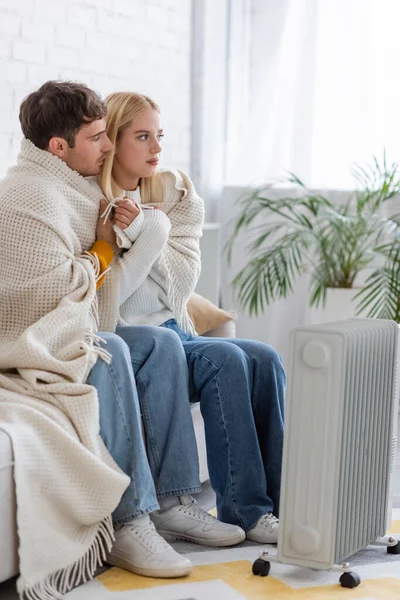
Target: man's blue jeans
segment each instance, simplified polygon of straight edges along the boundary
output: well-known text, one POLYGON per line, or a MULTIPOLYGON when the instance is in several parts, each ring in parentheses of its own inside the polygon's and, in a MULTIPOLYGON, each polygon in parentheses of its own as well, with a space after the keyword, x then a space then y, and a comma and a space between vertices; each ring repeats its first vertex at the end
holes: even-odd
POLYGON ((173 318, 162 325, 176 332, 181 340, 186 356, 189 375, 189 397, 191 402, 200 401, 205 427, 208 464, 211 483, 217 497, 218 518, 226 522, 239 525, 247 531, 252 528, 263 513, 272 512, 278 516, 279 506, 283 436, 284 398, 286 379, 280 356, 268 345, 252 340, 194 337, 181 331, 173 318))
POLYGON ((158 508, 157 496, 161 498, 200 491, 198 456, 193 425, 187 400, 188 380, 185 356, 180 342, 175 333, 162 328, 141 326, 120 328, 117 333, 98 333, 107 343, 103 346, 113 355, 110 365, 99 359, 88 376, 87 382, 98 390, 100 417, 100 434, 109 452, 117 464, 132 480, 113 515, 114 524, 121 525, 128 522, 138 515, 148 513, 158 508), (146 439, 144 444, 141 426, 141 412, 146 439))

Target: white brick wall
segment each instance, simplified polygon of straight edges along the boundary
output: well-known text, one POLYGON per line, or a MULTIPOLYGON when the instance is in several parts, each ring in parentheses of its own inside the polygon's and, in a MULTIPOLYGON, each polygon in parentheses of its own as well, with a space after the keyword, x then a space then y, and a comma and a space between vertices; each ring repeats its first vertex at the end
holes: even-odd
POLYGON ((26 94, 36 89, 48 79, 69 79, 85 82, 104 96, 113 91, 127 90, 143 92, 153 97, 162 108, 162 122, 166 133, 163 156, 163 164, 173 164, 188 171, 190 163, 190 76, 191 0, 0 0, 0 176, 3 176, 8 165, 14 162, 19 149, 21 135, 18 117, 19 105, 26 94))

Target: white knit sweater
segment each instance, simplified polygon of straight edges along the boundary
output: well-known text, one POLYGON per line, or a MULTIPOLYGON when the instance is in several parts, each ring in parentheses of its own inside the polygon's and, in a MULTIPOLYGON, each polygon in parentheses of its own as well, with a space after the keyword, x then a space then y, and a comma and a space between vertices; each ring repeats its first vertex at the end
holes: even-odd
MULTIPOLYGON (((32 600, 59 598, 82 578, 90 577, 112 543, 111 515, 129 481, 115 464, 104 446, 99 434, 98 400, 96 390, 84 382, 98 357, 106 358, 96 343, 97 320, 96 283, 96 261, 84 254, 94 243, 100 194, 94 192, 86 181, 59 159, 24 139, 17 164, 0 184, 0 424, 11 436, 15 460, 14 474, 16 489, 20 568, 18 589, 32 600)), ((113 329, 117 317, 116 303, 110 294, 112 277, 103 291, 103 303, 114 306, 114 310, 105 311, 103 326, 113 329)))
MULTIPOLYGON (((204 204, 197 194, 191 181, 185 174, 177 170, 163 169, 161 173, 163 184, 163 197, 151 204, 143 205, 141 211, 129 228, 124 230, 126 246, 131 246, 118 261, 118 277, 120 284, 120 315, 119 324, 124 325, 159 325, 171 318, 176 318, 180 327, 195 335, 195 330, 186 310, 187 300, 195 288, 200 272, 201 265, 199 244, 204 218, 204 204), (158 207, 152 210, 145 207, 158 207)), ((140 202, 140 191, 123 193, 140 202)))
MULTIPOLYGON (((148 325, 157 326, 174 317, 168 298, 165 274, 161 275, 158 279, 154 277, 160 257, 168 241, 171 225, 169 218, 161 211, 145 205, 141 209, 139 214, 128 228, 124 230, 126 240, 124 245, 128 249, 135 245, 134 253, 138 258, 134 264, 134 270, 130 269, 129 274, 131 279, 137 281, 137 289, 126 299, 121 288, 120 304, 120 325, 148 325)), ((135 200, 140 206, 141 202, 140 187, 133 191, 124 191, 124 196, 135 200)), ((131 286, 126 286, 129 291, 131 286)))

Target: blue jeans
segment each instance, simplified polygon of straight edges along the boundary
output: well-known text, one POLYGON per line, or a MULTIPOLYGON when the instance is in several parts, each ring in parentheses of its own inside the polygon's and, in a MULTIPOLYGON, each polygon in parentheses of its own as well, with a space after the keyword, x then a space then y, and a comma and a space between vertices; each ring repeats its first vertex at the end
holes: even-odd
POLYGON ((186 356, 189 375, 189 402, 200 401, 205 425, 208 464, 211 484, 216 494, 218 517, 223 521, 239 525, 247 531, 252 528, 260 517, 268 511, 278 516, 279 508, 284 416, 284 398, 286 379, 280 356, 269 346, 258 341, 234 339, 195 337, 182 331, 172 318, 162 325, 176 332, 181 340, 186 356))
POLYGON ((100 434, 109 452, 117 464, 132 480, 113 515, 114 522, 117 526, 128 522, 138 515, 148 513, 158 508, 157 496, 161 498, 200 491, 198 458, 196 441, 190 411, 186 401, 188 384, 186 365, 182 365, 183 349, 173 333, 158 327, 122 327, 116 333, 99 333, 107 345, 102 345, 113 355, 110 365, 99 359, 90 372, 87 382, 98 390, 100 417, 100 434), (141 415, 143 419, 145 444, 142 436, 141 415))

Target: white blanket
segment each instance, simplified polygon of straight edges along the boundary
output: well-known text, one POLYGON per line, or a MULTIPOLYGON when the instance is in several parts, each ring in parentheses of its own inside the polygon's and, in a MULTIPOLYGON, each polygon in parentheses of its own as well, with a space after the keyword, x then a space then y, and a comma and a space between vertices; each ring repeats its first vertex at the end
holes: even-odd
MULTIPOLYGON (((181 171, 167 168, 159 170, 158 176, 162 185, 159 201, 146 202, 146 206, 158 207, 159 212, 148 211, 144 218, 142 214, 140 225, 134 221, 134 226, 122 232, 127 250, 122 256, 115 260, 112 271, 112 277, 105 282, 110 288, 101 289, 99 297, 100 316, 109 319, 110 304, 103 301, 101 294, 113 292, 115 298, 115 287, 119 292, 121 325, 160 325, 163 321, 159 313, 153 314, 163 302, 166 309, 170 309, 171 315, 163 319, 174 317, 185 331, 196 334, 194 326, 187 312, 187 302, 197 283, 201 266, 199 242, 201 236, 204 219, 204 203, 197 193, 189 177, 181 171), (130 234, 130 230, 135 233, 133 238, 130 234)), ((90 179, 91 186, 96 191, 100 190, 95 179, 90 179)))
MULTIPOLYGON (((19 592, 34 600, 59 598, 76 583, 91 576, 104 558, 113 538, 111 515, 130 481, 113 462, 99 436, 98 400, 96 390, 84 383, 99 356, 107 360, 107 355, 97 345, 96 262, 84 253, 94 243, 99 197, 86 181, 59 159, 24 140, 17 165, 10 170, 0 186, 0 419, 2 426, 11 436, 15 458, 14 476, 16 485, 20 567, 19 592)), ((117 310, 110 309, 100 328, 113 330, 117 319, 117 310)), ((105 303, 112 286, 109 282, 102 292, 105 303)))

